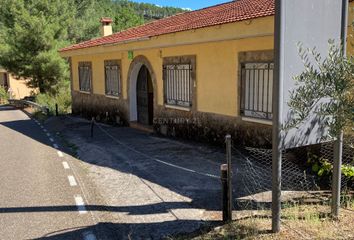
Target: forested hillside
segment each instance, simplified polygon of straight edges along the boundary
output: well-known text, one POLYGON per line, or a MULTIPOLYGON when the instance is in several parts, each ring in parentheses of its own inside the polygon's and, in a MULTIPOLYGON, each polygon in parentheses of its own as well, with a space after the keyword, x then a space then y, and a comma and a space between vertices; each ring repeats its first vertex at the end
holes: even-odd
POLYGON ((156 5, 145 3, 139 3, 123 0, 118 0, 113 3, 121 7, 125 7, 134 9, 136 13, 140 14, 139 15, 144 17, 144 19, 148 21, 152 19, 159 19, 179 13, 186 11, 188 10, 179 8, 171 7, 161 7, 156 5))
POLYGON ((58 55, 58 49, 68 45, 90 39, 99 36, 100 17, 111 17, 113 20, 113 31, 116 32, 124 29, 142 24, 145 22, 175 14, 183 11, 182 9, 167 7, 160 7, 150 4, 136 3, 125 0, 0 0, 0 65, 17 76, 31 79, 29 85, 32 87, 38 87, 41 92, 57 92, 58 85, 63 80, 68 79, 68 64, 58 55))
POLYGON ((76 18, 83 21, 84 29, 86 25, 88 31, 80 36, 75 36, 75 40, 79 41, 91 38, 99 34, 98 30, 99 24, 97 20, 103 16, 113 18, 113 33, 127 28, 142 24, 149 21, 159 19, 179 13, 186 11, 180 8, 166 7, 160 7, 152 4, 140 3, 124 0, 74 0, 77 10, 77 14, 76 18))

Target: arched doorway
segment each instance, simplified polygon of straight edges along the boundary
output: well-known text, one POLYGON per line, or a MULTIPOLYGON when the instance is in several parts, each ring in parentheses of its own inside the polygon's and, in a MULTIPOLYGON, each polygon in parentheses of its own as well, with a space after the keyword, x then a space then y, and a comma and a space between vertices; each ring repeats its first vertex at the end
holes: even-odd
POLYGON ((145 65, 142 65, 137 76, 136 91, 137 116, 137 122, 146 125, 152 125, 153 123, 154 98, 153 91, 153 86, 151 76, 149 71, 145 65))
POLYGON ((156 93, 156 76, 152 67, 148 59, 144 55, 136 56, 130 65, 128 73, 128 77, 129 85, 128 83, 129 115, 129 119, 131 124, 137 123, 147 125, 152 125, 153 123, 154 108, 157 104, 156 93), (138 118, 138 107, 140 113, 138 118), (138 97, 139 99, 139 105, 138 102, 138 97))

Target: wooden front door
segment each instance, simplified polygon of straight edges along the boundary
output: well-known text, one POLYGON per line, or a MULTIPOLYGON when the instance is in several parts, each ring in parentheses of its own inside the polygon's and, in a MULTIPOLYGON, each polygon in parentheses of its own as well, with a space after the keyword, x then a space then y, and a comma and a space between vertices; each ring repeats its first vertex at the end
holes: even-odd
POLYGON ((146 125, 152 125, 153 117, 153 90, 150 73, 149 73, 148 69, 144 66, 142 66, 139 72, 137 82, 137 119, 139 123, 146 125))

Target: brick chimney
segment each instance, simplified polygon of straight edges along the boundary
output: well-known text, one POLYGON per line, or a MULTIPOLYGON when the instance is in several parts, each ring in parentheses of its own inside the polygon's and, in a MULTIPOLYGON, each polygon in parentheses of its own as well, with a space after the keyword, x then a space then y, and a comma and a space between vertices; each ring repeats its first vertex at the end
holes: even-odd
POLYGON ((100 20, 101 25, 100 30, 102 38, 104 36, 112 35, 112 22, 113 22, 111 18, 103 17, 100 20))

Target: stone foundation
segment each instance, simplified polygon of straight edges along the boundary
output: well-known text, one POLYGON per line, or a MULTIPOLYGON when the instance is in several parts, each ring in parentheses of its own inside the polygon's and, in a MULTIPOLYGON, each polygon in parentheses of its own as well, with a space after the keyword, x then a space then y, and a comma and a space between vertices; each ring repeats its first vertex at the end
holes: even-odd
MULTIPOLYGON (((271 148, 272 127, 268 125, 247 122, 243 121, 238 117, 233 117, 210 113, 206 113, 191 111, 184 111, 167 108, 163 106, 155 106, 154 113, 154 131, 158 134, 170 137, 193 140, 203 142, 219 145, 224 145, 224 139, 226 134, 231 134, 234 144, 240 144, 245 146, 262 147, 271 148)), ((95 117, 97 121, 128 126, 129 120, 128 101, 117 99, 95 94, 87 94, 76 91, 73 91, 72 113, 87 118, 95 117)))
POLYGON ((92 94, 87 94, 76 91, 72 91, 72 113, 76 115, 81 115, 82 117, 89 118, 96 117, 94 118, 98 121, 114 124, 124 125, 128 125, 128 105, 126 100, 122 100, 117 98, 111 98, 104 95, 92 94))
POLYGON ((196 112, 190 112, 171 109, 167 109, 162 106, 158 106, 158 109, 155 109, 154 124, 154 129, 156 133, 166 136, 174 137, 193 140, 219 145, 224 144, 224 139, 227 134, 231 134, 234 144, 239 144, 247 146, 271 148, 272 126, 261 124, 244 122, 240 118, 221 115, 217 114, 196 112))

